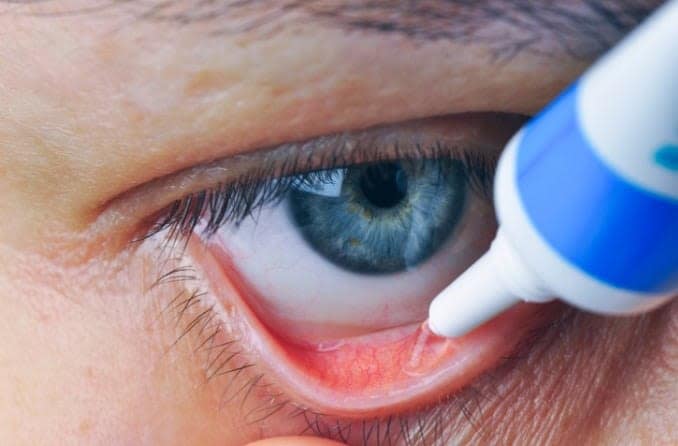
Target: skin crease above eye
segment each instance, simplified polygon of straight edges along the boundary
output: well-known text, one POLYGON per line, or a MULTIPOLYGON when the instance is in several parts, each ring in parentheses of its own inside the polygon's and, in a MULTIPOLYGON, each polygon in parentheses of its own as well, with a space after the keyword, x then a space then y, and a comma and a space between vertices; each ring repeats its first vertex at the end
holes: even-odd
MULTIPOLYGON (((285 408, 254 423, 248 413, 270 414, 273 408, 254 391, 246 398, 224 398, 235 389, 247 387, 260 372, 260 366, 206 378, 216 351, 202 344, 216 319, 198 319, 197 330, 189 327, 206 309, 178 293, 191 282, 148 288, 160 275, 157 249, 151 244, 128 244, 130 228, 96 223, 102 205, 122 192, 161 176, 214 158, 335 131, 476 109, 533 113, 580 71, 588 61, 526 53, 497 66, 481 47, 443 42, 420 46, 396 37, 354 35, 313 25, 256 39, 224 36, 211 40, 197 27, 137 21, 111 10, 104 14, 33 17, 0 13, 0 354, 0 444, 206 444, 238 446, 267 437, 315 433, 303 416, 285 408)), ((678 440, 678 305, 674 303, 646 316, 612 320, 569 312, 517 356, 433 410, 450 444, 675 444, 678 440)), ((408 431, 416 442, 417 416, 393 418, 392 431, 408 431)), ((328 418, 318 418, 319 433, 339 439, 328 418)), ((246 364, 249 353, 230 344, 246 364)), ((18 6, 2 4, 2 13, 18 6)))

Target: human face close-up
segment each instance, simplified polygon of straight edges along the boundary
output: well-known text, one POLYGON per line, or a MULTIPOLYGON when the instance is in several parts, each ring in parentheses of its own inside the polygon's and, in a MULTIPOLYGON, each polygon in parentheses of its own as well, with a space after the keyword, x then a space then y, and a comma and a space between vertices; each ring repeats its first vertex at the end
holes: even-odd
MULTIPOLYGON (((614 318, 592 315, 561 303, 517 304, 462 337, 447 340, 431 335, 424 323, 431 300, 487 250, 497 229, 492 186, 497 161, 511 135, 662 3, 658 1, 319 1, 50 0, 0 2, 0 444, 190 444, 238 446, 275 437, 317 437, 352 445, 569 444, 677 444, 678 436, 678 301, 646 314, 614 318)), ((278 445, 307 443, 289 438, 278 445)))

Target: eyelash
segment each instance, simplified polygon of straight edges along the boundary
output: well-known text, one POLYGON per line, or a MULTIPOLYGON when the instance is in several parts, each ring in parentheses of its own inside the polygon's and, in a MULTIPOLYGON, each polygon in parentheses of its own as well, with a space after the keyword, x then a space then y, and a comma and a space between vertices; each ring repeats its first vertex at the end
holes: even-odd
POLYGON ((387 160, 452 159, 461 162, 466 173, 469 186, 482 196, 491 199, 494 170, 497 157, 467 149, 446 146, 440 141, 429 147, 417 146, 407 154, 397 153, 395 157, 380 157, 378 153, 368 155, 358 153, 347 156, 335 153, 320 160, 314 170, 304 170, 302 166, 309 163, 295 159, 280 166, 273 165, 251 171, 227 183, 219 183, 214 187, 197 192, 175 201, 165 210, 141 240, 161 233, 167 233, 167 240, 188 239, 200 224, 200 234, 207 239, 227 223, 237 225, 263 207, 281 202, 290 191, 304 184, 326 183, 332 180, 337 169, 387 160), (370 155, 374 159, 365 160, 370 155), (202 221, 206 214, 208 219, 202 221))

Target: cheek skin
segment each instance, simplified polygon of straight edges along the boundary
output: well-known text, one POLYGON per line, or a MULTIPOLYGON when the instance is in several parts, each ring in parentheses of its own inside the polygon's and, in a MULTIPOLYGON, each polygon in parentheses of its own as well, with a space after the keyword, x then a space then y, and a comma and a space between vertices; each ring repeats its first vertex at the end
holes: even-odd
POLYGON ((526 357, 503 377, 503 382, 509 384, 512 397, 484 406, 486 420, 504 420, 507 424, 499 431, 486 431, 474 439, 481 443, 492 444, 500 440, 509 444, 520 444, 536 438, 550 438, 557 444, 676 444, 678 433, 675 422, 678 417, 676 398, 678 394, 678 301, 645 316, 626 318, 605 318, 573 312, 548 331, 526 357), (504 412, 510 407, 510 421, 504 412))
MULTIPOLYGON (((40 255, 10 250, 0 243, 0 368, 0 444, 53 444, 56 439, 70 439, 78 444, 139 444, 142 440, 154 444, 185 444, 188 439, 197 444, 242 444, 260 438, 261 432, 256 426, 242 426, 235 407, 224 406, 221 411, 214 400, 224 384, 222 380, 205 386, 202 364, 196 362, 193 338, 189 336, 175 344, 188 321, 178 320, 176 311, 163 311, 174 296, 168 288, 143 292, 158 277, 156 252, 128 252, 115 256, 73 260, 66 265, 40 255)), ((80 251, 65 240, 45 242, 50 246, 60 246, 68 252, 80 251)), ((94 251, 94 246, 81 249, 94 251)))

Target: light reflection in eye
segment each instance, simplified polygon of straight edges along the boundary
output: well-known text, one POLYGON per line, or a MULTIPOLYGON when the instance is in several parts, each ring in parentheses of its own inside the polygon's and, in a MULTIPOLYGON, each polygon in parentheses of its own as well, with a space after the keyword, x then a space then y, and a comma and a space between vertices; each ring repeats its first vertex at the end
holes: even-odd
POLYGON ((252 292, 248 302, 262 319, 275 331, 294 342, 315 344, 393 327, 421 322, 426 316, 427 302, 474 261, 488 246, 496 227, 490 199, 469 185, 467 170, 461 161, 448 158, 423 160, 398 160, 337 169, 314 184, 302 183, 277 204, 266 207, 237 226, 226 226, 210 241, 229 257, 240 278, 252 292))

